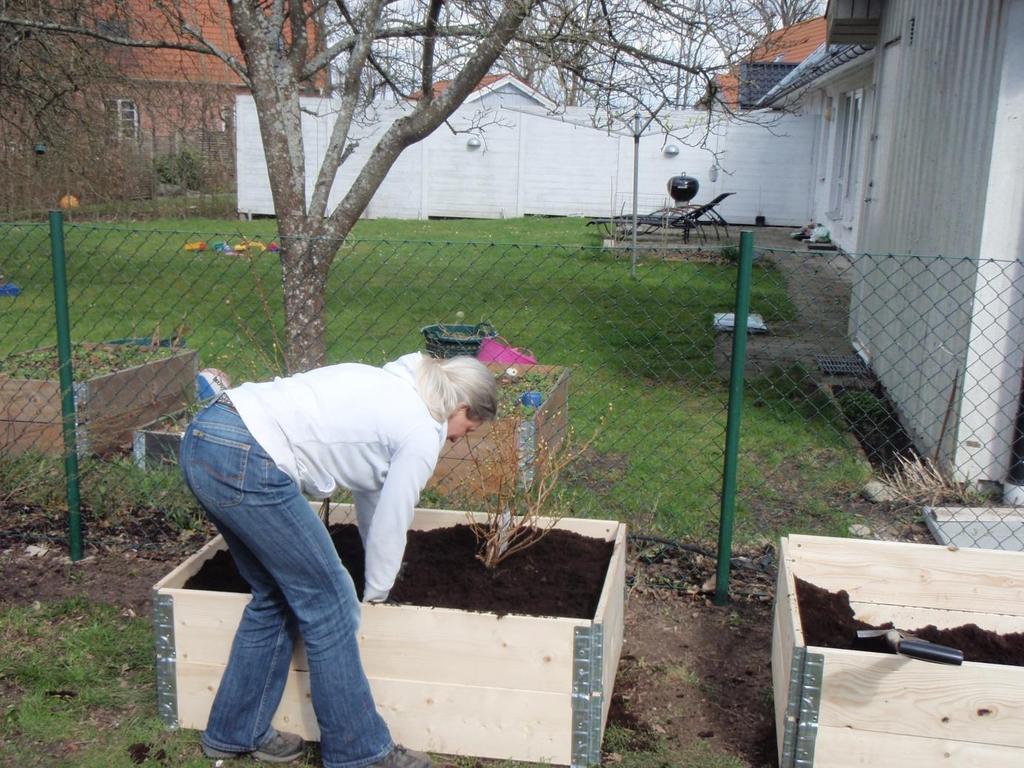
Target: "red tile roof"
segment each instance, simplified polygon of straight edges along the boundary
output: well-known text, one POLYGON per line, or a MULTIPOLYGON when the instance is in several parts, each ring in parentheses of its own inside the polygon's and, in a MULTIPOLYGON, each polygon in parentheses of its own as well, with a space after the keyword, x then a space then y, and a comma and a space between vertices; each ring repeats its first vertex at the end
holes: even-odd
POLYGON ((748 59, 750 61, 771 61, 797 64, 801 62, 826 40, 826 17, 817 17, 770 33, 752 52, 748 59))
MULTIPOLYGON (((754 62, 773 62, 799 64, 823 43, 826 37, 826 18, 818 17, 777 30, 767 35, 763 41, 752 50, 744 60, 754 62)), ((718 88, 717 100, 733 107, 737 106, 739 98, 739 80, 737 71, 735 67, 728 72, 714 78, 718 88)))

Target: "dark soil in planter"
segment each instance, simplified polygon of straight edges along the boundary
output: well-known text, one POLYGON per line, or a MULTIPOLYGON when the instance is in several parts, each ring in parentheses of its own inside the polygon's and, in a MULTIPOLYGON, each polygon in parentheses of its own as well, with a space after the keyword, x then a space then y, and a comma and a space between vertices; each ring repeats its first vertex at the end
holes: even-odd
MULTIPOLYGON (((593 619, 610 560, 613 543, 563 530, 552 530, 537 544, 510 557, 493 570, 486 569, 475 557, 478 542, 468 525, 424 531, 409 531, 403 567, 389 599, 405 604, 507 614, 593 619)), ((228 552, 220 551, 185 583, 185 588, 232 592, 248 592, 249 588, 238 572, 228 552)), ((356 525, 331 525, 332 539, 361 596, 364 578, 364 553, 356 525)))
MULTIPOLYGON (((796 589, 801 623, 806 644, 812 646, 886 653, 891 653, 883 638, 857 639, 857 630, 894 628, 890 622, 877 627, 855 619, 846 590, 833 593, 796 577, 796 589)), ((916 629, 898 627, 902 631, 921 639, 961 650, 965 661, 1020 666, 1024 666, 1024 633, 1001 634, 983 629, 972 623, 949 629, 939 629, 932 625, 916 629)))
POLYGON ((903 428, 894 408, 882 386, 877 383, 869 389, 837 386, 833 390, 840 408, 848 423, 851 431, 862 447, 868 460, 875 469, 889 474, 899 468, 898 458, 912 459, 915 455, 912 441, 903 428))
MULTIPOLYGON (((79 343, 72 346, 72 368, 75 380, 86 380, 172 356, 185 350, 181 347, 157 346, 142 346, 134 344, 113 344, 79 343)), ((17 379, 51 380, 58 378, 59 362, 56 347, 38 349, 10 354, 0 359, 0 374, 17 379)))

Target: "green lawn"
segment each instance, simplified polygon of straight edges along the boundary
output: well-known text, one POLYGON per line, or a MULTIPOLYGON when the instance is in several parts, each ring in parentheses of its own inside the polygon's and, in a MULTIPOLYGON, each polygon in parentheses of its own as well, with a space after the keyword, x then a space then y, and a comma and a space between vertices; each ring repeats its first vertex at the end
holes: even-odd
MULTIPOLYGON (((621 518, 644 530, 676 537, 716 537, 728 384, 713 359, 712 313, 732 309, 735 270, 732 263, 643 257, 631 279, 628 258, 600 248, 600 235, 582 219, 530 218, 495 221, 362 221, 331 267, 326 313, 329 360, 380 363, 424 344, 419 329, 429 323, 489 320, 511 343, 531 349, 541 361, 572 368, 569 411, 573 427, 585 436, 612 407, 595 451, 572 473, 573 515, 621 518)), ((282 371, 280 278, 277 255, 268 252, 232 256, 183 250, 188 242, 274 241, 274 221, 189 220, 132 222, 130 226, 86 223, 67 226, 66 243, 73 337, 76 342, 183 334, 205 364, 227 371, 235 381, 262 379, 282 371)), ((790 530, 841 531, 844 519, 827 500, 856 488, 866 469, 850 449, 828 402, 796 401, 779 383, 782 379, 749 381, 744 415, 738 532, 746 540, 790 530)), ((17 299, 0 299, 0 355, 53 343, 53 294, 46 226, 0 224, 0 270, 24 289, 17 299)), ((753 304, 769 323, 792 318, 793 311, 778 272, 757 263, 754 273, 753 304)), ((92 494, 94 510, 107 509, 105 471, 84 472, 83 493, 92 494)))

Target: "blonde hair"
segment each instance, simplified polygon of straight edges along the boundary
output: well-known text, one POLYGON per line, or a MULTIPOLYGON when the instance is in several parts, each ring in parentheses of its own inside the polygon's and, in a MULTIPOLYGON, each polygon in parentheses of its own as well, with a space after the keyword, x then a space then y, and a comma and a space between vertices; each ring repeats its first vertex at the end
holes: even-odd
POLYGON ((462 405, 467 406, 467 417, 474 421, 489 421, 494 419, 497 411, 497 384, 494 376, 484 364, 475 358, 464 356, 442 359, 432 358, 421 354, 421 361, 416 374, 416 387, 431 414, 437 421, 445 421, 462 405))

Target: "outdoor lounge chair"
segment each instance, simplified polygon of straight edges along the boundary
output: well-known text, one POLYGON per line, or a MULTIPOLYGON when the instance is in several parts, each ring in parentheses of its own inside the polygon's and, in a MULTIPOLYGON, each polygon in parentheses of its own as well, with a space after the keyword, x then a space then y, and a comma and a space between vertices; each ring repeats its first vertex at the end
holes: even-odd
MULTIPOLYGON (((709 202, 698 206, 675 206, 636 216, 637 235, 649 234, 666 229, 682 229, 684 242, 688 242, 691 230, 698 229, 704 241, 703 226, 714 226, 716 238, 719 236, 718 227, 723 227, 728 237, 728 223, 714 208, 734 193, 729 192, 720 194, 709 202)), ((633 218, 630 214, 611 217, 596 217, 589 220, 588 225, 602 226, 609 236, 623 238, 633 235, 633 218)))
POLYGON ((735 193, 727 192, 720 194, 709 202, 701 205, 688 207, 682 210, 681 215, 672 221, 669 226, 684 229, 684 242, 688 241, 690 231, 696 229, 701 232, 701 239, 705 240, 702 229, 706 225, 714 228, 716 240, 720 237, 718 229, 721 225, 727 238, 728 236, 728 222, 717 212, 716 207, 723 201, 735 193))

